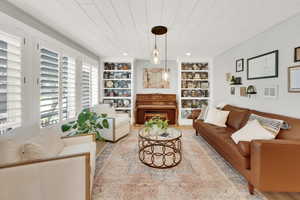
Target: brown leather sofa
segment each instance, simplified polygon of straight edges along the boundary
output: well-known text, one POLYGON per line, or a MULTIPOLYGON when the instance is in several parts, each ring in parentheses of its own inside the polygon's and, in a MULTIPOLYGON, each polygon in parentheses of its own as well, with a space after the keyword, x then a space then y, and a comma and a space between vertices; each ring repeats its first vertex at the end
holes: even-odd
POLYGON ((225 159, 246 178, 248 182, 249 191, 252 195, 255 188, 262 191, 279 192, 300 192, 300 119, 256 111, 227 105, 222 109, 225 110, 230 111, 227 122, 227 128, 219 127, 206 123, 196 118, 199 116, 200 110, 194 110, 192 114, 189 118, 193 119, 193 126, 196 130, 196 134, 201 136, 225 159), (292 127, 287 130, 281 130, 280 132, 274 140, 254 140, 250 142, 242 141, 237 144, 231 139, 231 135, 246 124, 251 113, 266 117, 284 120, 292 127))

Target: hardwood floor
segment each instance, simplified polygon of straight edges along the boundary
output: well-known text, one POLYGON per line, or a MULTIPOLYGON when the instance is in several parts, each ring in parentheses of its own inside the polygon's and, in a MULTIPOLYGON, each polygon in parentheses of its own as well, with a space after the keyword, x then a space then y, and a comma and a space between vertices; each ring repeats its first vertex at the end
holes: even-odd
MULTIPOLYGON (((266 192, 262 192, 267 199, 270 200, 300 200, 300 193, 284 193, 266 192)), ((97 142, 97 154, 101 152, 103 149, 106 143, 101 141, 102 142, 97 142)), ((189 130, 194 128, 191 126, 174 126, 176 127, 185 130, 189 130)), ((144 125, 136 125, 132 126, 133 131, 134 130, 138 130, 144 125)))

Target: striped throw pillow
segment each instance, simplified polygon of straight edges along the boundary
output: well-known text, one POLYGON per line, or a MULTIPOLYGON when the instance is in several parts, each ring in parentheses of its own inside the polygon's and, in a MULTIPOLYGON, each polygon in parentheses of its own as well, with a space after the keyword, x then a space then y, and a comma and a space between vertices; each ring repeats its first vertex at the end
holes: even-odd
POLYGON ((250 121, 257 120, 261 125, 263 127, 269 131, 275 136, 278 134, 282 126, 283 122, 283 120, 274 119, 260 116, 255 114, 251 114, 249 118, 248 122, 250 121))

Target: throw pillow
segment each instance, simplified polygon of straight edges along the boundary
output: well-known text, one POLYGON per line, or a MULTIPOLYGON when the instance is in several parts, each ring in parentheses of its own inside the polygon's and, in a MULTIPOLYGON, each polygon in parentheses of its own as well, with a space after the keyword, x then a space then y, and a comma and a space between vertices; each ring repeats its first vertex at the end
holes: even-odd
POLYGON ((274 119, 260 116, 255 114, 251 114, 248 121, 256 120, 266 129, 272 132, 275 137, 279 133, 281 126, 282 128, 283 120, 274 119))
POLYGON ((229 111, 225 111, 219 110, 215 108, 212 107, 208 109, 208 112, 204 122, 207 123, 209 123, 218 126, 222 127, 226 127, 226 123, 228 116, 230 112, 229 111))
POLYGON ((275 137, 273 133, 267 130, 255 119, 251 121, 250 121, 242 128, 231 135, 231 137, 234 141, 236 144, 241 141, 250 141, 258 139, 274 139, 275 137))
POLYGON ((203 120, 201 121, 205 120, 205 119, 207 115, 208 107, 206 106, 202 106, 201 111, 197 119, 199 120, 203 120))
POLYGON ((26 161, 30 160, 45 159, 50 157, 52 156, 48 153, 47 153, 46 149, 42 147, 42 145, 34 143, 25 143, 23 147, 23 160, 26 161))
POLYGON ((247 121, 248 120, 249 112, 246 110, 236 110, 234 109, 230 111, 227 122, 226 124, 231 127, 235 129, 236 130, 240 129, 247 121))

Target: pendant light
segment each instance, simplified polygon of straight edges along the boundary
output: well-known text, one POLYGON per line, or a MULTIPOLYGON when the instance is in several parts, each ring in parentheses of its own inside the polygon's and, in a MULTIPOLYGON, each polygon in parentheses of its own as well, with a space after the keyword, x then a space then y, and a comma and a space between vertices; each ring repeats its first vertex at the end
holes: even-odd
POLYGON ((151 59, 154 64, 159 64, 160 62, 160 55, 159 51, 157 47, 157 35, 165 35, 165 58, 164 67, 163 78, 166 82, 168 80, 168 76, 167 59, 167 31, 168 31, 167 27, 163 26, 156 26, 152 28, 151 31, 155 36, 155 43, 154 48, 152 52, 152 57, 151 59))
POLYGON ((155 44, 154 48, 152 52, 152 60, 153 64, 159 64, 160 63, 159 52, 158 48, 157 47, 157 37, 155 34, 155 44))

